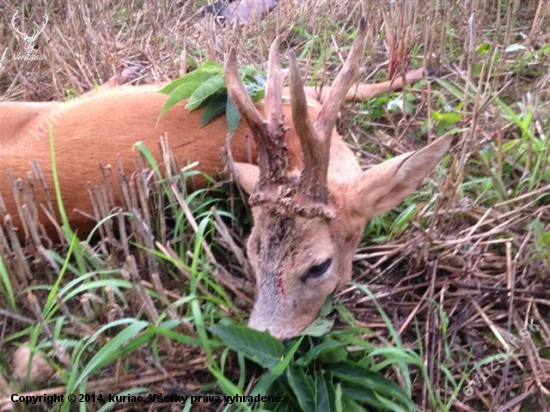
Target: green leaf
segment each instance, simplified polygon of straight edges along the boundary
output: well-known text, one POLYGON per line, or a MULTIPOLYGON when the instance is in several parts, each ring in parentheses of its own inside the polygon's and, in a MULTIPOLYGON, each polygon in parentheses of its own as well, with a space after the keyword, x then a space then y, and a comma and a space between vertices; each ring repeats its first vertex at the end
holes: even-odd
POLYGON ((477 54, 480 56, 482 56, 486 54, 490 51, 491 47, 490 43, 486 43, 486 42, 478 46, 476 50, 476 54, 477 54))
POLYGON ((0 257, 0 291, 5 297, 8 302, 10 309, 16 313, 18 313, 18 309, 16 303, 11 282, 11 279, 9 275, 6 267, 1 256, 0 257), (3 283, 3 288, 1 287, 3 283))
POLYGON ((298 360, 295 364, 302 366, 306 366, 313 361, 323 358, 333 354, 337 355, 338 363, 346 359, 348 354, 346 348, 347 342, 339 342, 331 340, 327 341, 317 345, 307 352, 307 354, 298 360))
POLYGON ((325 318, 332 312, 333 308, 332 302, 333 302, 334 293, 331 293, 327 299, 325 301, 321 309, 319 316, 319 318, 325 318))
POLYGON ((377 348, 371 351, 368 355, 369 358, 373 358, 377 356, 383 356, 389 360, 389 364, 399 363, 400 362, 421 367, 423 362, 421 357, 415 352, 408 348, 404 348, 388 346, 389 347, 383 347, 377 348))
MULTIPOLYGON (((339 383, 338 383, 335 388, 334 393, 334 410, 337 412, 343 412, 344 410, 343 405, 341 384, 339 383)), ((330 385, 334 384, 331 379, 330 381, 330 385)))
POLYGON ((224 393, 225 395, 232 396, 236 395, 243 396, 242 391, 234 384, 220 371, 213 367, 210 367, 209 370, 212 375, 216 378, 216 381, 224 393))
POLYGON ((245 83, 245 88, 248 94, 253 102, 256 103, 260 101, 264 98, 265 94, 265 88, 258 85, 254 83, 245 83))
POLYGON ((155 157, 148 148, 142 141, 138 141, 132 146, 132 150, 137 149, 144 156, 148 163, 154 171, 159 180, 162 180, 162 175, 155 157))
POLYGON ((330 331, 335 321, 331 320, 322 318, 317 318, 310 326, 309 325, 303 333, 302 331, 302 335, 312 336, 315 337, 319 337, 324 335, 330 331))
POLYGON ((203 82, 188 82, 181 85, 170 93, 168 98, 162 108, 158 117, 157 122, 162 118, 167 111, 177 104, 180 103, 191 96, 202 83, 203 82))
POLYGON ((413 405, 409 405, 409 408, 406 409, 388 399, 381 396, 376 393, 374 394, 378 401, 384 405, 385 409, 392 412, 406 412, 411 410, 413 405))
POLYGON ((342 397, 342 406, 343 404, 342 410, 346 412, 367 412, 366 409, 365 409, 350 397, 346 396, 342 397))
POLYGON ((167 84, 164 88, 160 90, 161 93, 170 94, 176 89, 180 86, 187 83, 196 83, 201 84, 209 78, 215 75, 221 75, 224 71, 223 67, 219 63, 210 61, 206 61, 199 67, 195 70, 167 84))
POLYGON ((302 411, 307 412, 311 411, 314 412, 317 410, 315 406, 315 394, 311 383, 302 368, 294 366, 287 369, 287 377, 289 385, 295 394, 302 411))
POLYGON ((186 107, 188 110, 192 111, 196 109, 202 105, 206 100, 217 93, 222 92, 226 90, 225 85, 225 80, 220 76, 212 76, 200 85, 193 93, 189 98, 186 107))
POLYGON ((379 373, 373 372, 350 362, 342 362, 342 363, 331 366, 331 370, 334 375, 347 382, 367 389, 372 390, 389 398, 393 398, 398 400, 403 404, 412 405, 412 402, 399 385, 389 380, 379 373))
POLYGON ((216 324, 208 329, 227 345, 236 351, 240 352, 246 357, 264 367, 271 368, 278 365, 284 355, 284 346, 280 341, 274 338, 267 332, 260 332, 244 326, 216 324))
POLYGON ((201 128, 205 126, 209 123, 216 117, 220 115, 225 112, 226 108, 227 101, 227 97, 224 95, 220 95, 213 98, 206 106, 202 117, 201 128))
POLYGON ((317 411, 327 411, 331 410, 331 406, 329 398, 329 394, 327 384, 325 377, 322 373, 316 373, 314 377, 315 381, 315 405, 317 411))
POLYGON ((267 393, 270 386, 283 374, 294 357, 294 355, 303 340, 303 336, 299 339, 298 339, 285 355, 283 359, 267 373, 260 379, 250 394, 254 396, 258 394, 263 394, 267 393))
POLYGON ((194 71, 187 74, 171 82, 159 91, 160 92, 168 95, 169 97, 163 106, 159 115, 157 122, 161 119, 166 112, 175 105, 190 97, 197 89, 209 79, 214 76, 221 76, 223 73, 223 67, 218 63, 207 61, 194 71))
MULTIPOLYGON (((90 360, 86 365, 76 380, 73 388, 77 387, 81 383, 85 382, 91 373, 99 369, 120 355, 120 349, 125 345, 129 344, 133 339, 137 337, 140 332, 148 326, 148 322, 131 320, 132 323, 101 347, 90 360)), ((108 325, 112 326, 116 324, 112 322, 108 325)))
POLYGON ((231 100, 228 95, 227 99, 226 112, 226 117, 229 133, 234 133, 238 126, 241 120, 241 116, 232 100, 231 100))
POLYGON ((415 217, 418 211, 418 206, 413 203, 406 208, 394 221, 391 228, 392 232, 396 230, 400 231, 406 228, 411 220, 415 217))
POLYGON ((327 410, 338 412, 342 412, 341 390, 339 382, 336 387, 332 373, 328 371, 323 374, 326 385, 329 404, 329 409, 327 410))
MULTIPOLYGON (((358 401, 362 403, 366 403, 379 409, 383 408, 382 402, 381 404, 375 396, 373 391, 358 385, 346 384, 342 384, 342 392, 343 398, 350 398, 354 400, 358 401)), ((351 410, 346 407, 344 410, 346 411, 351 410)), ((358 410, 363 410, 362 408, 358 410)))
POLYGON ((283 412, 293 412, 298 410, 298 405, 294 396, 294 395, 286 382, 283 382, 283 379, 280 379, 273 383, 273 384, 268 391, 262 393, 262 395, 265 394, 274 398, 278 395, 285 400, 282 402, 276 402, 272 400, 259 405, 259 407, 263 407, 262 411, 283 412))

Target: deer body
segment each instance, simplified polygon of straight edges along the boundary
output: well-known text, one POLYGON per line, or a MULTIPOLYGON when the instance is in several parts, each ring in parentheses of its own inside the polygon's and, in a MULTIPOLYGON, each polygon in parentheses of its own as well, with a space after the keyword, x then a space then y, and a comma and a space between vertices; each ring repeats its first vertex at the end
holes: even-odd
MULTIPOLYGON (((224 146, 227 133, 227 124, 224 116, 218 117, 201 129, 202 108, 190 113, 185 107, 185 101, 172 109, 157 123, 157 117, 168 96, 158 92, 161 86, 123 86, 117 88, 102 90, 87 97, 67 102, 30 103, 24 102, 0 102, 0 193, 16 227, 21 225, 16 204, 6 170, 16 179, 26 180, 27 174, 33 170, 33 162, 37 161, 53 200, 53 180, 49 130, 48 124, 52 125, 56 165, 64 206, 74 229, 81 233, 87 232, 97 223, 86 216, 92 214, 91 204, 86 192, 86 184, 97 185, 103 180, 98 165, 109 166, 116 169, 120 163, 126 172, 135 169, 136 153, 132 145, 138 141, 143 141, 156 158, 160 160, 159 137, 167 133, 172 152, 183 167, 187 162, 199 162, 197 170, 214 176, 223 169, 221 151, 224 146)), ((361 169, 352 152, 336 132, 332 143, 334 160, 332 164, 334 180, 342 180, 347 175, 360 173, 361 169)), ((242 121, 232 137, 232 155, 235 161, 243 164, 257 157, 254 140, 247 124, 242 121)), ((286 141, 289 148, 289 169, 298 173, 302 166, 301 148, 293 126, 289 104, 284 104, 289 130, 286 136, 286 141)), ((310 101, 310 116, 317 116, 320 105, 315 100, 310 101)), ((35 190, 37 204, 45 204, 46 200, 43 190, 35 190)), ((43 214, 40 219, 49 233, 54 229, 51 222, 43 214)), ((263 111, 263 105, 258 103, 258 109, 263 111)), ((118 203, 123 202, 119 196, 118 203)))
MULTIPOLYGON (((257 296, 249 324, 255 329, 268 330, 278 338, 288 338, 301 332, 314 320, 327 297, 351 278, 352 257, 367 223, 372 217, 392 209, 412 193, 448 150, 451 140, 447 136, 418 151, 398 156, 363 172, 354 155, 335 130, 336 116, 343 102, 365 99, 423 77, 423 71, 414 71, 396 82, 350 87, 356 82, 360 57, 363 52, 367 24, 362 20, 347 61, 331 87, 318 94, 311 88, 303 88, 294 56, 290 54, 289 89, 282 89, 282 77, 278 59, 278 42, 273 43, 270 54, 265 101, 261 104, 252 104, 239 77, 234 52, 230 53, 226 67, 227 91, 243 118, 232 139, 231 147, 237 183, 249 194, 255 224, 247 244, 247 253, 257 278, 257 296)), ((0 103, 0 194, 16 226, 22 223, 17 217, 21 209, 11 194, 11 183, 4 173, 8 168, 14 178, 25 180, 34 160, 38 161, 50 191, 53 187, 50 147, 47 124, 52 123, 57 171, 65 208, 74 230, 88 231, 93 223, 77 211, 92 212, 85 190, 86 183, 97 184, 102 180, 97 168, 98 163, 116 168, 120 160, 125 171, 133 170, 136 154, 131 150, 134 142, 143 141, 159 161, 158 137, 167 133, 173 153, 182 166, 186 160, 199 162, 198 170, 215 175, 222 167, 219 150, 225 146, 227 130, 226 121, 222 116, 200 129, 202 111, 188 112, 182 103, 168 111, 157 125, 157 117, 167 97, 157 92, 158 87, 140 86, 102 90, 76 101, 64 103, 0 103), (21 150, 21 142, 26 138, 33 144, 27 151, 21 150)), ((44 215, 41 220, 49 231, 53 229, 44 215)), ((37 203, 45 203, 44 195, 38 195, 37 203)))

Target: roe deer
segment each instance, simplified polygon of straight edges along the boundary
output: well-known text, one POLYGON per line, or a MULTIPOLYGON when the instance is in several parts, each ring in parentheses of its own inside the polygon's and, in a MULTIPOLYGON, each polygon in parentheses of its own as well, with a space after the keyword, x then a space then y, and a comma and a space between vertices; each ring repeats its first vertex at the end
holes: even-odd
MULTIPOLYGON (((231 146, 237 183, 249 194, 255 224, 247 244, 247 252, 257 278, 257 294, 249 325, 260 330, 268 330, 277 338, 288 338, 301 332, 314 320, 327 297, 351 278, 352 257, 369 219, 392 209, 412 193, 448 150, 451 143, 450 137, 442 138, 418 151, 401 155, 363 172, 353 153, 335 130, 336 115, 344 101, 359 101, 421 79, 425 75, 422 69, 409 72, 404 78, 375 85, 362 84, 350 89, 358 78, 360 57, 364 54, 366 23, 362 18, 348 58, 333 84, 318 95, 313 87, 302 87, 294 53, 290 53, 289 89, 283 89, 277 40, 270 48, 266 95, 264 104, 252 104, 238 75, 235 51, 230 51, 226 66, 226 81, 229 95, 244 119, 233 135, 231 146), (255 143, 252 147, 253 158, 258 158, 258 166, 247 163, 247 136, 253 136, 255 143)), ((167 132, 176 159, 198 161, 200 171, 213 174, 221 169, 220 148, 224 146, 227 132, 226 120, 221 116, 201 129, 201 110, 190 112, 181 103, 168 111, 157 125, 157 117, 168 96, 157 92, 158 87, 136 86, 102 90, 71 102, 59 103, 0 103, 0 194, 4 201, 5 212, 0 201, 0 232, 6 224, 18 227, 22 237, 26 234, 23 204, 31 197, 37 205, 48 201, 43 192, 17 189, 17 201, 12 194, 13 179, 24 179, 37 159, 47 186, 53 187, 48 131, 48 122, 52 125, 59 182, 64 204, 70 222, 79 233, 89 230, 95 223, 77 211, 91 212, 91 206, 84 193, 86 183, 99 184, 102 178, 96 170, 98 163, 116 165, 119 160, 125 170, 133 169, 135 156, 131 148, 135 141, 142 140, 159 160, 158 138, 167 132), (5 169, 10 171, 12 178, 6 178, 5 169)), ((46 233, 56 228, 42 212, 37 213, 46 233)))

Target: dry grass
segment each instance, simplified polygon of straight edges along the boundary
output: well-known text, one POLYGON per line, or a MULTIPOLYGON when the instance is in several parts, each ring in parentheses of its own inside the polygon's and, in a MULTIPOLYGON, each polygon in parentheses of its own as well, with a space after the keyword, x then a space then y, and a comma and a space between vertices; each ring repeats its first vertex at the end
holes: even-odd
MULTIPOLYGON (((404 343, 415 350, 422 350, 430 380, 441 394, 445 392, 444 366, 456 377, 476 374, 475 362, 506 350, 511 337, 532 321, 540 329, 527 335, 518 349, 469 399, 459 396, 453 408, 462 411, 549 410, 550 397, 550 252, 539 236, 550 231, 550 149, 536 156, 529 145, 514 152, 502 150, 508 142, 524 140, 527 132, 537 139, 549 143, 550 92, 549 53, 534 56, 539 49, 550 45, 550 1, 400 1, 392 7, 374 2, 306 0, 297 5, 285 0, 267 19, 242 28, 222 27, 198 13, 200 4, 186 1, 164 2, 54 2, 27 4, 6 0, 0 3, 0 89, 7 101, 57 100, 86 92, 126 66, 143 67, 138 84, 175 78, 206 60, 223 60, 230 46, 239 45, 240 61, 263 67, 271 40, 279 33, 285 43, 301 52, 304 73, 311 79, 330 78, 339 65, 336 59, 324 62, 319 49, 333 48, 338 56, 347 54, 347 34, 360 11, 368 14, 370 30, 365 75, 378 77, 401 72, 408 64, 436 66, 439 80, 415 91, 414 111, 406 115, 386 111, 380 119, 370 121, 362 115, 372 106, 352 107, 340 120, 346 136, 366 165, 425 144, 420 129, 425 126, 429 140, 437 137, 437 124, 423 122, 431 112, 448 106, 461 115, 452 157, 417 199, 419 210, 403 232, 391 236, 388 222, 376 219, 355 258, 356 281, 367 284, 389 316, 404 343), (23 48, 9 24, 16 9, 28 23, 47 13, 51 21, 39 37, 37 53, 46 55, 45 61, 15 61, 10 56, 23 48), (506 115, 497 98, 517 113, 532 109, 532 120, 525 125, 526 131, 506 115), (502 51, 512 43, 524 46, 519 55, 502 51), (535 167, 542 167, 540 178, 528 181, 535 167), (372 243, 377 234, 386 238, 383 244, 372 243), (448 328, 442 324, 442 312, 448 319, 448 328), (488 53, 479 52, 485 43, 488 53)), ((96 259, 93 268, 118 269, 135 287, 127 290, 123 306, 115 295, 81 296, 79 304, 61 305, 72 326, 66 333, 79 340, 98 330, 105 322, 129 316, 157 321, 159 314, 143 287, 158 291, 159 300, 175 301, 185 296, 179 276, 186 279, 185 269, 169 270, 147 250, 157 247, 176 260, 180 253, 169 229, 177 212, 164 217, 158 226, 151 208, 162 204, 164 195, 155 184, 136 177, 127 188, 141 218, 131 224, 122 219, 102 230, 94 241, 84 245, 96 259), (136 243, 144 247, 128 246, 128 236, 136 243), (156 193, 146 200, 141 195, 149 191, 156 193), (165 229, 153 235, 152 226, 165 229)), ((49 338, 55 334, 43 320, 44 294, 24 291, 31 284, 54 283, 61 268, 46 250, 66 256, 69 244, 43 240, 24 245, 6 239, 0 228, 0 254, 14 285, 19 313, 14 313, 0 296, 0 338, 11 337, 2 344, 1 371, 7 376, 15 333, 38 321, 49 338)), ((160 340, 164 364, 149 362, 147 349, 130 361, 131 368, 111 364, 89 382, 90 391, 149 385, 151 391, 199 392, 208 375, 203 372, 205 357, 194 348, 160 340)), ((226 316, 241 317, 250 309, 253 287, 241 250, 244 242, 242 225, 230 225, 218 218, 216 242, 209 238, 207 258, 238 307, 226 316)), ((366 338, 379 345, 392 340, 372 300, 351 287, 339 295, 358 323, 373 330, 366 338)), ((424 411, 433 408, 419 378, 413 398, 424 411)), ((96 190, 97 217, 107 216, 106 188, 96 190)), ((242 214, 240 201, 230 196, 229 202, 217 205, 242 214)), ((59 348, 53 351, 60 364, 70 365, 59 348)), ((55 392, 40 385, 38 393, 55 392)), ((193 238, 193 227, 182 237, 193 238)), ((186 329, 193 336, 193 324, 186 329)))

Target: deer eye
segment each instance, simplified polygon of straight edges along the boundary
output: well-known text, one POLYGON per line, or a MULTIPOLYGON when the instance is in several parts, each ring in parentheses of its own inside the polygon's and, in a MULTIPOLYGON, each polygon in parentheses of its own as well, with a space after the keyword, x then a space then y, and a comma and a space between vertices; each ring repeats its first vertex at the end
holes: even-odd
POLYGON ((331 266, 332 260, 330 257, 320 264, 311 267, 310 268, 304 277, 304 280, 317 278, 321 276, 326 273, 326 272, 329 268, 331 266))

